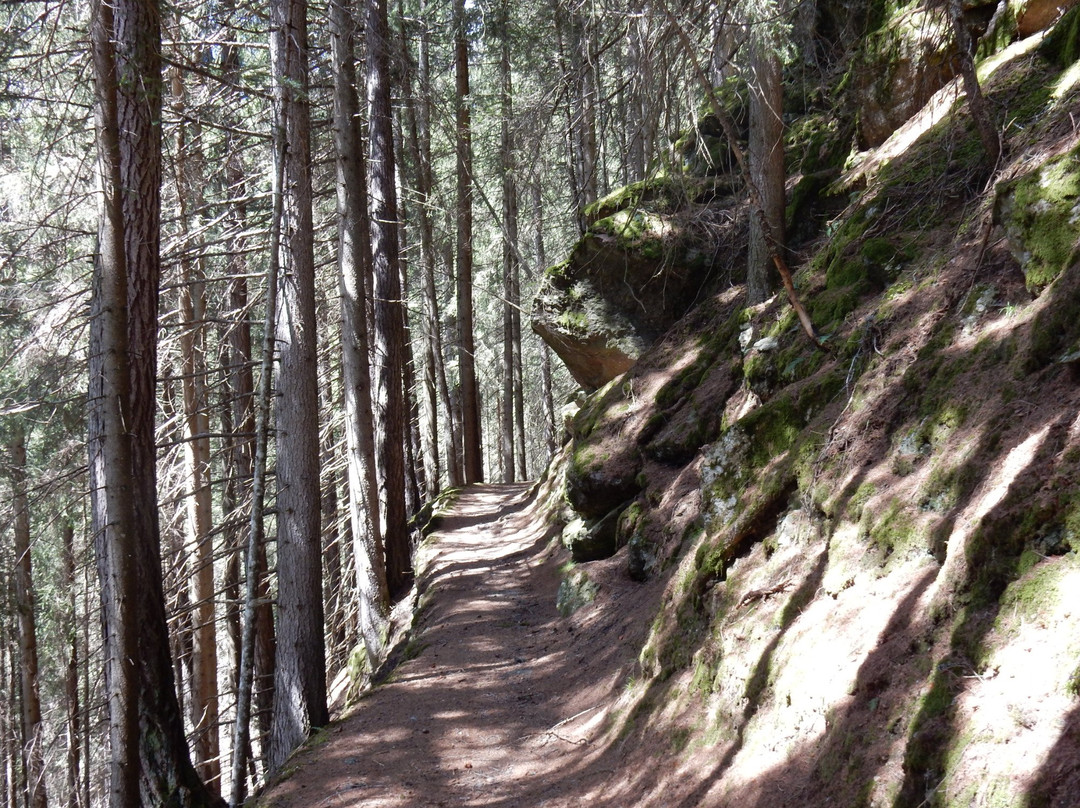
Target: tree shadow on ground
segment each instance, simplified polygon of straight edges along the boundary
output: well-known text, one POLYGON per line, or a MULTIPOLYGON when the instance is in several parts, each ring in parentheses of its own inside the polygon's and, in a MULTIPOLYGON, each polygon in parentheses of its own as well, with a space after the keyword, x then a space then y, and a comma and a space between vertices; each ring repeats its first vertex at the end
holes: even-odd
POLYGON ((702 778, 700 784, 684 797, 679 804, 680 808, 697 808, 715 782, 731 764, 742 748, 747 727, 757 711, 767 687, 775 653, 780 643, 796 620, 802 610, 815 595, 820 587, 828 563, 828 550, 827 546, 820 551, 811 568, 796 591, 790 596, 780 615, 780 626, 774 637, 770 640, 755 666, 752 675, 747 681, 745 692, 746 701, 735 737, 708 774, 702 778))
POLYGON ((1060 736, 1027 789, 1025 808, 1070 808, 1075 805, 1080 793, 1080 705, 1073 708, 1065 719, 1060 736))
MULTIPOLYGON (((408 654, 384 684, 365 695, 354 711, 327 729, 325 735, 294 755, 285 768, 285 778, 267 796, 279 808, 309 806, 311 794, 326 808, 377 799, 386 806, 470 805, 500 808, 540 805, 552 800, 566 805, 589 784, 600 789, 619 767, 620 747, 590 743, 602 731, 604 710, 617 697, 633 660, 628 649, 642 638, 624 636, 645 630, 630 610, 584 610, 570 618, 561 617, 554 606, 562 553, 551 545, 548 527, 521 490, 489 486, 466 490, 445 523, 425 575, 437 595, 423 611, 408 654), (534 761, 543 776, 526 768, 523 761, 534 761)), ((617 562, 611 562, 608 594, 626 603, 659 597, 659 586, 626 581, 617 562)), ((633 788, 644 782, 654 783, 648 771, 634 772, 633 788)))

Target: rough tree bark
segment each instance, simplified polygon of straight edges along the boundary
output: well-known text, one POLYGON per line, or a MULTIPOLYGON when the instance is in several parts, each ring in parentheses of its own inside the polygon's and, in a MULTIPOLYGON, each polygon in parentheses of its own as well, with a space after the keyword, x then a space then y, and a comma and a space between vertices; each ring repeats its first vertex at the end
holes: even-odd
POLYGON ((95 5, 92 37, 95 72, 98 147, 104 197, 91 306, 90 379, 88 408, 92 514, 102 595, 111 756, 109 796, 110 806, 160 805, 195 806, 220 804, 199 779, 190 761, 174 685, 165 615, 157 508, 155 435, 157 315, 160 269, 161 109, 160 10, 155 0, 119 0, 95 5))
POLYGON ((46 808, 47 802, 43 745, 44 741, 38 677, 37 629, 35 611, 35 593, 31 553, 31 530, 26 470, 27 456, 25 427, 20 420, 14 420, 9 441, 9 474, 12 495, 11 504, 13 514, 15 607, 18 619, 18 630, 21 661, 20 669, 23 743, 22 756, 26 785, 26 808, 46 808))
MULTIPOLYGON (((419 405, 415 394, 416 386, 416 365, 410 326, 406 305, 401 305, 402 323, 403 360, 402 377, 405 419, 405 454, 406 512, 408 519, 418 513, 423 504, 422 493, 426 488, 426 483, 420 427, 419 405)), ((406 261, 403 256, 399 262, 399 278, 402 302, 409 300, 411 295, 406 261)), ((404 218, 399 209, 398 219, 399 223, 400 255, 405 256, 408 251, 404 218)), ((395 153, 400 153, 400 145, 395 145, 395 153)), ((395 143, 400 144, 400 136, 395 143)))
POLYGON ((276 431, 278 623, 270 768, 276 770, 311 730, 327 723, 320 517, 318 402, 314 243, 312 201, 306 0, 276 0, 271 5, 271 59, 277 135, 283 136, 282 239, 276 330, 278 349, 277 396, 275 400, 276 431))
MULTIPOLYGON (((425 379, 425 386, 430 386, 428 397, 431 438, 436 453, 438 446, 438 408, 434 396, 442 405, 446 420, 446 470, 449 483, 453 488, 463 484, 463 471, 459 462, 459 433, 453 415, 453 404, 446 376, 438 294, 435 277, 438 260, 434 236, 434 225, 431 213, 434 189, 432 164, 430 126, 432 97, 429 30, 426 25, 421 27, 418 38, 417 75, 417 93, 406 92, 406 110, 407 142, 415 172, 415 191, 417 199, 417 216, 420 235, 423 309, 423 331, 428 355, 426 367, 431 370, 432 379, 425 379)), ((421 0, 420 19, 428 19, 428 0, 421 0)), ((432 494, 437 494, 437 476, 432 494)))
POLYGON ((366 164, 360 127, 359 99, 356 88, 355 43, 356 23, 346 0, 330 0, 330 21, 334 83, 333 116, 337 173, 338 255, 347 459, 348 501, 354 559, 360 635, 372 666, 381 652, 383 629, 388 617, 389 599, 378 502, 368 324, 366 315, 371 269, 366 164))
MULTIPOLYGON (((544 415, 543 438, 550 459, 557 450, 557 430, 552 385, 551 353, 546 343, 541 345, 541 402, 544 415)), ((537 259, 537 266, 542 269, 546 264, 546 252, 544 234, 545 221, 544 217, 543 188, 539 179, 534 179, 531 186, 534 227, 534 247, 537 259)))
POLYGON ((517 273, 518 204, 515 172, 514 139, 512 126, 513 104, 510 53, 510 3, 503 0, 498 6, 495 24, 499 40, 499 66, 501 130, 499 155, 502 178, 503 302, 502 308, 503 372, 500 442, 504 483, 513 483, 515 478, 515 388, 514 314, 517 303, 515 296, 515 280, 517 273))
MULTIPOLYGON (((202 778, 216 790, 220 789, 218 686, 213 535, 213 504, 211 487, 209 411, 206 392, 207 351, 205 289, 205 268, 201 257, 189 247, 182 255, 179 300, 181 327, 180 339, 185 459, 187 482, 186 530, 194 570, 189 582, 192 611, 192 650, 189 712, 193 730, 194 765, 202 778)), ((185 88, 179 69, 172 69, 173 109, 179 120, 174 168, 180 212, 180 226, 187 239, 200 230, 199 213, 203 205, 204 170, 198 123, 187 123, 185 88)))
MULTIPOLYGON (((439 421, 435 339, 437 332, 437 319, 433 320, 429 310, 426 289, 426 277, 434 272, 433 236, 430 216, 427 210, 430 194, 430 173, 423 164, 419 137, 418 108, 422 102, 416 96, 414 79, 419 63, 427 59, 426 26, 422 24, 418 40, 419 57, 414 59, 410 45, 411 27, 406 15, 403 1, 399 0, 397 12, 404 66, 401 75, 402 95, 404 99, 404 120, 401 124, 401 152, 408 154, 408 159, 401 161, 406 184, 413 189, 417 202, 408 213, 420 235, 420 286, 423 305, 421 319, 422 369, 419 400, 422 410, 422 428, 421 441, 426 485, 425 496, 429 501, 439 494, 442 473, 439 443, 439 421)), ((406 217, 405 203, 402 199, 403 221, 406 217)), ((425 10, 422 5, 419 16, 423 21, 425 10)))
POLYGON ((750 92, 750 134, 748 151, 750 176, 760 195, 761 215, 751 217, 747 275, 747 298, 750 305, 761 303, 772 295, 777 285, 777 271, 772 258, 773 254, 784 249, 785 201, 785 172, 784 168, 781 65, 774 21, 758 22, 750 37, 751 50, 749 86, 750 92))
POLYGON ((111 808, 139 805, 137 645, 138 629, 134 602, 122 596, 135 590, 134 549, 136 535, 131 455, 126 429, 130 416, 127 329, 127 272, 125 255, 116 62, 113 46, 114 36, 113 4, 99 0, 94 6, 92 28, 98 158, 103 194, 91 304, 88 410, 88 447, 93 527, 103 614, 104 664, 109 723, 109 770, 108 803, 111 808))
POLYGON ((66 805, 70 808, 78 808, 80 801, 80 771, 82 766, 81 747, 83 730, 79 689, 80 643, 76 595, 74 524, 70 517, 65 516, 61 524, 62 576, 66 590, 63 623, 67 639, 65 653, 64 681, 66 753, 66 805))
POLYGON ((401 292, 390 77, 390 44, 386 0, 366 0, 367 96, 369 112, 369 203, 375 308, 374 331, 376 458, 380 491, 381 520, 389 591, 392 598, 406 589, 411 581, 412 574, 404 489, 405 404, 402 385, 404 366, 404 318, 401 292))
MULTIPOLYGON (((230 807, 236 808, 243 802, 247 787, 246 774, 249 747, 251 707, 254 693, 258 708, 260 656, 268 651, 260 646, 260 602, 268 598, 261 573, 266 564, 265 545, 264 505, 267 476, 268 435, 271 410, 272 380, 274 364, 279 265, 283 208, 284 159, 285 139, 281 119, 275 119, 273 150, 274 171, 272 189, 272 211, 263 334, 260 356, 260 379, 258 392, 253 403, 255 424, 253 441, 251 501, 244 565, 245 578, 236 707, 232 746, 230 807)), ((270 712, 259 723, 264 739, 263 750, 268 754, 272 732, 272 702, 270 712)), ((276 657, 276 649, 272 643, 270 650, 271 663, 276 657)), ((268 668, 271 678, 276 664, 268 668)))
POLYGON ((973 49, 970 34, 963 17, 963 0, 946 0, 947 11, 957 44, 960 71, 968 102, 968 107, 990 166, 996 168, 1001 156, 1002 144, 997 125, 993 115, 982 92, 973 58, 973 49))

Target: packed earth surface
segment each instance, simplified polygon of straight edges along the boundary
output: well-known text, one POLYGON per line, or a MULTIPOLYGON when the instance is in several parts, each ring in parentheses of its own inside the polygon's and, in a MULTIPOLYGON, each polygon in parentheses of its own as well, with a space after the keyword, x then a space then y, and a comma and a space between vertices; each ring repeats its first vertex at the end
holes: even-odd
POLYGON ((641 608, 655 604, 659 588, 630 582, 616 565, 592 575, 611 599, 605 609, 586 607, 564 620, 555 607, 565 553, 553 542, 528 485, 476 486, 465 490, 422 552, 426 559, 418 588, 422 593, 408 659, 389 678, 291 758, 275 784, 257 802, 266 808, 298 808, 302 806, 552 806, 633 804, 632 793, 655 784, 659 771, 624 769, 626 755, 633 753, 605 736, 620 694, 632 675, 647 626, 641 608))

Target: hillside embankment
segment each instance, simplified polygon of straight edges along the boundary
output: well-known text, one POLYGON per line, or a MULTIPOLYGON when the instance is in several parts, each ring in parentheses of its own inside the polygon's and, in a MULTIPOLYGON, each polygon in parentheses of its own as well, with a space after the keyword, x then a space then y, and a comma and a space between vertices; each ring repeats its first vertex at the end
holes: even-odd
MULTIPOLYGON (((694 806, 1080 806, 1080 329, 1080 126, 1076 120, 1080 11, 1074 8, 1048 30, 1008 41, 979 61, 980 81, 1001 132, 1003 158, 989 164, 956 78, 919 103, 909 117, 826 170, 806 157, 834 155, 813 110, 789 124, 789 139, 814 145, 797 154, 789 183, 791 232, 812 234, 798 246, 796 287, 823 338, 824 351, 810 344, 782 296, 750 308, 729 265, 671 329, 640 351, 624 337, 630 317, 610 317, 585 292, 605 293, 601 265, 574 260, 553 269, 542 317, 562 326, 561 351, 571 353, 576 327, 589 347, 608 332, 635 351, 630 369, 596 384, 568 424, 570 439, 563 460, 563 543, 581 564, 572 580, 586 592, 593 558, 621 558, 628 578, 665 583, 618 731, 630 746, 651 749, 665 774, 638 804, 666 806, 665 789, 695 781, 694 806), (562 320, 552 304, 560 295, 574 305, 562 320)), ((647 232, 669 234, 716 200, 694 184, 688 203, 640 186, 600 203, 594 239, 622 226, 622 249, 663 256, 663 245, 647 232)), ((904 34, 903 22, 928 11, 908 5, 878 41, 904 34)), ((690 253, 684 240, 669 257, 690 253)), ((591 608, 605 608, 602 587, 591 608)))

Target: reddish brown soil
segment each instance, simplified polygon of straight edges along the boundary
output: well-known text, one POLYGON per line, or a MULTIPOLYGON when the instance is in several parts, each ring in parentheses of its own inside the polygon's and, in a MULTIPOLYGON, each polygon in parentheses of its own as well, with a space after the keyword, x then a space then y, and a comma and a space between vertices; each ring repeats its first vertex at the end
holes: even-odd
POLYGON ((644 608, 655 607, 660 584, 637 584, 627 579, 618 561, 590 564, 590 575, 607 598, 628 608, 585 608, 569 618, 560 617, 555 606, 564 552, 550 543, 546 526, 528 499, 528 486, 478 486, 465 491, 432 539, 421 581, 421 610, 411 647, 419 650, 345 716, 330 727, 325 741, 299 751, 285 766, 285 777, 258 800, 264 808, 452 806, 578 806, 588 792, 600 797, 617 771, 619 750, 606 743, 597 749, 590 743, 604 728, 610 707, 624 685, 648 625, 644 608))

